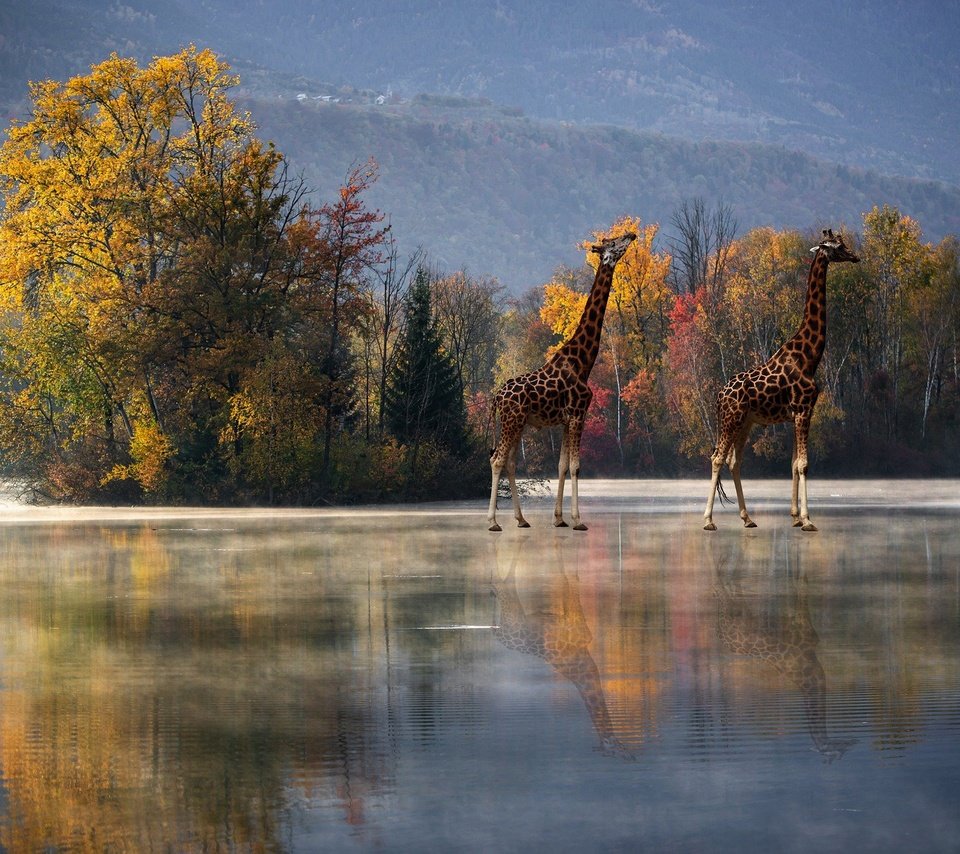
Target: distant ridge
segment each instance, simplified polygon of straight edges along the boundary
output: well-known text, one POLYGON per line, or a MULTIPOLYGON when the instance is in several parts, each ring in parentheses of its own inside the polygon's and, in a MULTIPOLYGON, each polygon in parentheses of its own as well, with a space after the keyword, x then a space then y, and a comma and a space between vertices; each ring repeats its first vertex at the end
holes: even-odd
POLYGON ((589 4, 568 0, 442 2, 421 0, 345 4, 331 0, 122 0, 0 0, 0 105, 22 97, 26 80, 77 75, 115 51, 142 61, 178 50, 189 43, 211 48, 233 63, 413 97, 417 92, 486 97, 543 118, 609 123, 696 140, 708 138, 778 144, 830 160, 896 174, 960 183, 960 4, 941 0, 844 0, 759 4, 748 0, 595 0, 589 4))
POLYGON ((843 224, 859 231, 862 213, 877 205, 892 204, 919 221, 928 241, 960 233, 960 189, 938 182, 890 177, 825 161, 777 146, 712 141, 697 143, 658 134, 600 125, 580 125, 531 119, 483 100, 419 98, 400 105, 338 103, 292 97, 251 97, 240 99, 260 126, 262 137, 273 140, 322 198, 332 195, 351 163, 373 156, 381 165, 381 177, 370 200, 390 216, 396 236, 407 249, 421 243, 447 269, 465 266, 471 273, 497 276, 513 292, 547 281, 558 264, 579 266, 583 258, 576 245, 623 214, 636 215, 667 230, 671 215, 681 201, 699 195, 711 205, 720 200, 731 206, 742 231, 758 225, 801 229, 843 224))

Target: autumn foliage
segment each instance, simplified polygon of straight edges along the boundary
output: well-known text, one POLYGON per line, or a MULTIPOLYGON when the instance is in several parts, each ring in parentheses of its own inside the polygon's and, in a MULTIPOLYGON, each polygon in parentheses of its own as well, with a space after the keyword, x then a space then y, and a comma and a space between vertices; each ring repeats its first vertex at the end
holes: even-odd
MULTIPOLYGON (((156 500, 303 500, 350 497, 370 479, 354 458, 345 472, 332 470, 358 427, 357 352, 362 331, 372 329, 380 306, 370 297, 372 278, 387 259, 390 235, 382 214, 367 207, 363 196, 378 176, 375 162, 351 169, 334 201, 314 208, 278 150, 256 138, 250 117, 237 111, 227 94, 236 81, 213 53, 190 48, 142 68, 116 56, 65 84, 46 82, 33 86, 34 115, 12 126, 0 153, 0 187, 6 203, 0 223, 0 375, 0 446, 10 469, 42 493, 68 500, 147 497, 156 500)), ((387 359, 369 369, 387 372, 387 359)))
MULTIPOLYGON (((586 250, 580 269, 558 269, 552 280, 508 301, 496 280, 430 269, 424 250, 403 262, 384 214, 366 204, 379 167, 359 157, 330 201, 316 205, 279 150, 257 138, 253 122, 228 96, 237 79, 213 53, 191 47, 143 67, 115 55, 78 78, 33 84, 33 115, 9 126, 0 154, 0 450, 4 470, 38 495, 60 500, 317 502, 482 494, 487 482, 485 450, 490 444, 489 396, 502 380, 539 366, 577 325, 593 275, 595 256, 586 250), (415 318, 432 377, 443 377, 443 405, 425 393, 411 359, 415 318), (439 411, 456 414, 457 429, 437 430, 439 411), (414 275, 421 312, 411 311, 414 275)), ((799 324, 814 233, 758 228, 721 242, 704 262, 711 275, 681 287, 658 226, 625 216, 585 243, 631 231, 639 235, 616 269, 592 383, 595 397, 582 440, 585 473, 601 475, 702 474, 713 439, 715 394, 729 376, 766 358, 799 324)), ((960 303, 960 249, 955 238, 925 244, 918 221, 880 205, 865 213, 860 234, 845 230, 864 263, 829 271, 828 342, 818 376, 822 391, 811 436, 817 465, 848 473, 957 473, 960 303)), ((529 431, 521 445, 521 465, 527 476, 553 474, 559 436, 529 431)), ((789 456, 790 434, 781 427, 754 433, 755 471, 774 470, 789 456)))

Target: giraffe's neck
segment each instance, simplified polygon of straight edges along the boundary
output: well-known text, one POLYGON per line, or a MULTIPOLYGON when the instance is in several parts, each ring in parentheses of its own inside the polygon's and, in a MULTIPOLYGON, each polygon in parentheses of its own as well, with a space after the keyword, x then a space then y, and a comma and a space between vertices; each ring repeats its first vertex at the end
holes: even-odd
POLYGON ((580 377, 586 379, 590 373, 598 355, 604 317, 613 279, 613 267, 605 264, 601 263, 596 272, 596 276, 577 327, 570 339, 557 352, 566 357, 568 361, 574 365, 580 377))
POLYGON ((799 362, 802 372, 810 377, 814 374, 823 354, 826 338, 827 320, 826 297, 826 282, 828 259, 824 251, 820 249, 815 256, 810 267, 803 319, 800 327, 786 347, 799 362))
POLYGON ((597 733, 604 745, 608 745, 616 740, 613 726, 603 689, 599 670, 592 656, 585 647, 578 647, 562 654, 549 656, 547 660, 558 672, 574 684, 584 702, 586 708, 597 733))

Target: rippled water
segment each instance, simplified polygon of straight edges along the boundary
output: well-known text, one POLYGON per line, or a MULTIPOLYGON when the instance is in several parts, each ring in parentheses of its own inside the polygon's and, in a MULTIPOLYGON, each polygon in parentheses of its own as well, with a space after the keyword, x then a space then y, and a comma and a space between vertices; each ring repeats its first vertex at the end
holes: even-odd
POLYGON ((746 532, 730 509, 717 512, 717 533, 700 531, 703 483, 638 482, 583 485, 585 534, 551 528, 549 498, 525 501, 530 530, 485 531, 485 503, 399 509, 298 512, 41 511, 6 507, 0 520, 0 841, 10 851, 368 850, 957 851, 960 844, 960 482, 811 484, 811 509, 820 533, 807 535, 790 527, 787 484, 745 484, 759 528, 746 532))

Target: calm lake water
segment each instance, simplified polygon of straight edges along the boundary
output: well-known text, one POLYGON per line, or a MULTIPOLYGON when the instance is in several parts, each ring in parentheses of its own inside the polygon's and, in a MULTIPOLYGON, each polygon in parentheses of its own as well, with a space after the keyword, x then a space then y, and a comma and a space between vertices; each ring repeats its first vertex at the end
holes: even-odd
POLYGON ((502 535, 485 531, 485 502, 344 511, 195 511, 3 508, 0 513, 0 843, 10 851, 415 851, 957 851, 960 847, 960 482, 820 482, 809 486, 816 535, 790 528, 788 482, 744 482, 757 530, 744 530, 732 509, 717 507, 717 533, 700 530, 705 482, 585 482, 581 494, 586 533, 552 528, 550 498, 525 500, 531 530, 511 528, 508 501, 501 510, 502 535))

